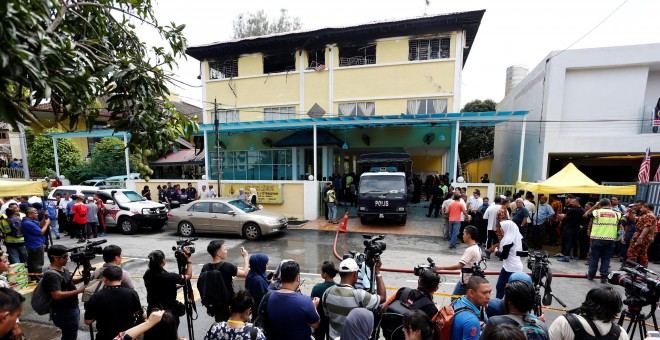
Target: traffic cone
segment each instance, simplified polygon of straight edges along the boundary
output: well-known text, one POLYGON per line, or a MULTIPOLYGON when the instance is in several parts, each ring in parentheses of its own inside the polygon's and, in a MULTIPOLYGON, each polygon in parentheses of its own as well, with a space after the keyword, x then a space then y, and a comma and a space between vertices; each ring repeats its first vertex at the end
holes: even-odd
POLYGON ((349 215, 348 211, 347 211, 344 216, 339 226, 338 232, 347 232, 347 228, 348 216, 349 215))

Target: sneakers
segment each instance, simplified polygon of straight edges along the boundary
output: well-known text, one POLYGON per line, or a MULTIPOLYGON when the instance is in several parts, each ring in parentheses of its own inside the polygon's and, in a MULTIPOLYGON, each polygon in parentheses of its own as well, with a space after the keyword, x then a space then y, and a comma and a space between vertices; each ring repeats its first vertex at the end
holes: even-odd
POLYGON ((60 236, 56 236, 56 239, 59 240, 60 238, 60 236))
POLYGON ((558 261, 563 262, 570 262, 570 257, 566 256, 562 257, 560 257, 556 260, 558 261))
POLYGON ((592 281, 594 280, 594 277, 589 275, 588 273, 587 276, 587 280, 592 281))

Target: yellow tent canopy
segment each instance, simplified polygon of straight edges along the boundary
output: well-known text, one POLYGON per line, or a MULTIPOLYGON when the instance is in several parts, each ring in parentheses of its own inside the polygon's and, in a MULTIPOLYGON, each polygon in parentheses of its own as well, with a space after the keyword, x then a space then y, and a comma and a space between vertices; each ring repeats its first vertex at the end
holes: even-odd
POLYGON ((44 196, 44 191, 42 187, 42 183, 37 181, 17 181, 5 179, 6 180, 0 180, 0 197, 19 196, 44 196))
POLYGON ((636 195, 636 185, 620 186, 605 186, 597 184, 578 169, 573 163, 569 163, 565 168, 541 183, 536 183, 517 181, 516 188, 522 189, 538 193, 552 194, 565 193, 578 193, 601 194, 636 195))

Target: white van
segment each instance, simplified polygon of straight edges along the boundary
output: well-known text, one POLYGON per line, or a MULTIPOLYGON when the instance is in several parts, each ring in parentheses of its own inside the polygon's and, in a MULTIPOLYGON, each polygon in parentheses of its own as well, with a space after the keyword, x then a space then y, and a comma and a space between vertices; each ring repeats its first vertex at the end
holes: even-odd
POLYGON ((55 199, 55 195, 59 192, 63 196, 66 191, 71 195, 83 195, 87 197, 97 194, 104 203, 107 210, 105 221, 107 227, 119 227, 122 233, 127 234, 135 234, 142 227, 149 227, 154 230, 158 230, 162 229, 167 221, 167 214, 169 210, 162 204, 148 201, 135 191, 124 189, 101 189, 97 187, 89 186, 61 186, 53 189, 48 195, 48 199, 55 199))

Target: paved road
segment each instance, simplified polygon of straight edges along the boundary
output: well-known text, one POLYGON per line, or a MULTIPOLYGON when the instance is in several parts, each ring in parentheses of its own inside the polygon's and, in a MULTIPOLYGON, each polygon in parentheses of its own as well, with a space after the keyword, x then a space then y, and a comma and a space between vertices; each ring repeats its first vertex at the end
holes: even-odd
MULTIPOLYGON (((300 263, 305 282, 301 290, 306 294, 310 294, 312 285, 321 281, 319 265, 326 260, 334 260, 333 251, 334 232, 311 230, 290 230, 283 234, 258 241, 246 241, 236 237, 222 237, 226 242, 229 252, 228 261, 241 265, 240 246, 246 247, 250 253, 262 252, 268 254, 270 258, 269 269, 274 269, 276 263, 283 259, 293 259, 300 263)), ((432 257, 440 266, 457 262, 466 246, 460 244, 456 250, 448 250, 447 242, 438 237, 423 236, 388 235, 384 238, 387 243, 387 250, 382 254, 383 267, 406 269, 412 269, 416 264, 425 263, 428 256, 432 257)), ((147 256, 150 251, 157 249, 163 250, 167 256, 166 270, 175 272, 176 266, 171 248, 179 238, 170 229, 159 232, 142 231, 139 235, 129 236, 113 233, 107 235, 108 244, 117 244, 123 248, 123 255, 127 260, 122 266, 133 275, 142 302, 146 305, 146 292, 141 278, 147 267, 147 256)), ((578 307, 589 289, 600 284, 586 279, 572 279, 556 278, 553 282, 553 288, 557 295, 568 304, 568 309, 578 307)), ((383 274, 384 280, 389 289, 388 294, 393 294, 398 287, 408 286, 412 287, 416 286, 416 277, 411 274, 387 272, 383 274)), ((220 237, 216 235, 198 235, 197 250, 192 257, 194 275, 198 275, 202 265, 210 260, 205 248, 209 241, 220 237)), ((362 235, 357 233, 339 234, 337 251, 342 254, 352 250, 364 251, 362 235)), ((199 318, 195 323, 195 338, 201 340, 212 323, 212 319, 206 315, 205 308, 198 302, 199 318)), ((586 267, 583 261, 564 263, 553 260, 552 268, 557 273, 585 273, 586 267)), ((438 293, 450 294, 459 276, 447 275, 438 293)), ((46 316, 41 316, 25 311, 22 322, 49 323, 46 316)), ((488 271, 500 271, 501 261, 492 260, 488 264, 488 271)), ((48 336, 43 333, 39 333, 38 339, 60 338, 47 328, 48 336)), ((549 322, 556 318, 561 312, 549 310, 545 314, 549 322)), ((78 339, 89 339, 89 334, 82 323, 78 339)), ((448 296, 436 296, 436 302, 442 305, 449 304, 448 296)), ((183 318, 179 335, 187 336, 185 321, 183 318)), ((75 241, 63 239, 61 243, 68 246, 73 246, 75 241)), ((488 277, 494 288, 497 276, 488 277)), ((243 282, 239 280, 234 282, 237 288, 243 287, 243 282)), ((660 271, 660 266, 651 265, 651 269, 660 271)), ((92 262, 98 264, 102 261, 100 256, 92 262)), ((551 307, 562 308, 555 303, 551 307)), ((623 294, 621 287, 615 288, 623 294)))

